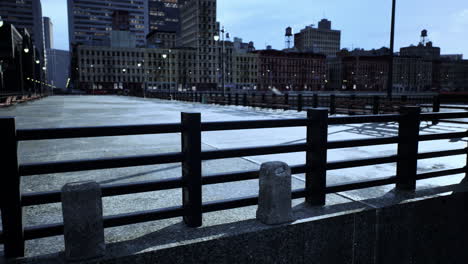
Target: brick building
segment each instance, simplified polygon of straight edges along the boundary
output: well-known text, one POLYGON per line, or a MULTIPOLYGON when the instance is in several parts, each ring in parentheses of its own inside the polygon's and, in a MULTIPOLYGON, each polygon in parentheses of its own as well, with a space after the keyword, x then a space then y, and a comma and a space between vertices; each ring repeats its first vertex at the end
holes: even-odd
POLYGON ((262 90, 269 90, 275 88, 279 90, 290 91, 324 90, 327 82, 325 55, 309 53, 288 52, 273 50, 262 50, 253 52, 258 55, 258 68, 258 85, 257 89, 262 90))

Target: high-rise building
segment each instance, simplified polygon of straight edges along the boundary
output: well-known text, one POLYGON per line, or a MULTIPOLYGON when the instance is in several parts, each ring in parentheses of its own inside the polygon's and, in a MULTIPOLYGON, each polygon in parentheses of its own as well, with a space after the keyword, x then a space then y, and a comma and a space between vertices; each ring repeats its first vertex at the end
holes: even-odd
POLYGON ((216 0, 189 0, 180 6, 180 30, 177 42, 178 46, 183 47, 192 48, 196 50, 196 63, 195 76, 200 87, 206 88, 217 84, 217 79, 216 68, 219 66, 218 63, 219 50, 221 43, 214 40, 215 35, 220 36, 218 23, 216 21, 216 0))
POLYGON ((184 4, 188 0, 148 0, 149 18, 149 27, 150 31, 156 30, 165 31, 177 31, 179 28, 179 6, 184 4))
POLYGON ((44 55, 44 32, 42 20, 42 8, 40 0, 24 0, 20 1, 16 0, 0 0, 0 15, 4 21, 12 24, 18 29, 27 29, 31 36, 34 44, 42 56, 44 55))
POLYGON ((53 35, 53 24, 50 18, 48 17, 43 17, 44 30, 45 50, 52 49, 54 48, 53 40, 54 42, 53 35))
POLYGON ((121 12, 121 11, 128 12, 129 26, 129 30, 136 35, 137 45, 142 47, 145 46, 146 35, 148 34, 148 0, 68 0, 69 37, 71 45, 79 43, 87 45, 98 46, 108 46, 110 41, 110 33, 113 29, 113 16, 116 11, 121 12))
POLYGON ((47 49, 48 66, 47 64, 48 72, 48 79, 50 84, 60 89, 64 90, 67 88, 66 85, 69 77, 70 65, 70 53, 69 51, 54 49, 47 49))
POLYGON ((336 53, 340 51, 341 37, 341 31, 337 30, 333 30, 331 27, 331 21, 326 19, 322 19, 319 23, 318 29, 314 25, 308 26, 300 31, 300 32, 294 35, 294 43, 296 49, 302 52, 310 52, 323 54, 329 57, 335 57, 336 53))

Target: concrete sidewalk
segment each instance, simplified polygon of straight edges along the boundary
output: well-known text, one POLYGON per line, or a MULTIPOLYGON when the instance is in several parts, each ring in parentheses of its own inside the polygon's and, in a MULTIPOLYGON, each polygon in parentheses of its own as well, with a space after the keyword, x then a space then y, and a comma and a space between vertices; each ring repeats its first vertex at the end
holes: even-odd
MULTIPOLYGON (((305 118, 306 113, 277 110, 261 110, 244 107, 205 105, 200 104, 116 96, 55 96, 0 110, 0 116, 17 116, 17 128, 47 128, 116 125, 171 123, 180 123, 180 112, 201 112, 203 121, 257 120, 264 119, 305 118)), ((34 141, 19 143, 20 163, 68 160, 164 153, 180 151, 180 134, 175 134, 34 141)), ((69 182, 93 180, 101 184, 111 184, 180 177, 181 173, 180 163, 164 165, 44 175, 23 178, 22 187, 24 193, 57 190, 69 182)), ((202 133, 202 150, 269 145, 278 145, 305 142, 305 128, 282 128, 202 133)), ((104 215, 111 215, 181 205, 181 190, 164 191, 104 198, 104 215)), ((151 240, 153 235, 162 230, 171 230, 171 235, 161 243, 176 243, 186 238, 182 220, 176 218, 167 220, 106 229, 106 243, 119 243, 130 240, 151 240)), ((287 154, 237 158, 203 162, 203 175, 207 174, 258 169, 261 163, 268 161, 283 161, 291 165, 303 164, 305 160, 304 152, 287 154)), ((387 136, 396 135, 398 126, 394 124, 365 124, 357 125, 330 126, 329 131, 330 140, 387 136)), ((392 195, 393 185, 363 190, 327 195, 327 207, 359 201, 362 208, 381 207, 384 202, 372 198, 392 195)), ((202 193, 204 202, 258 194, 258 180, 242 182, 205 186, 202 193)), ((332 171, 328 173, 328 184, 395 175, 395 163, 361 168, 332 171)), ((60 203, 41 206, 25 207, 26 226, 62 222, 60 203)), ((375 147, 355 148, 329 151, 329 161, 379 156, 397 153, 395 144, 375 147)), ((214 227, 255 218, 255 206, 204 215, 204 227, 214 227)), ((27 242, 27 257, 53 253, 63 250, 63 238, 59 236, 27 242)), ((422 161, 417 165, 420 172, 464 167, 466 160, 465 155, 456 157, 422 161)), ((446 140, 420 144, 421 151, 465 148, 466 142, 461 140, 446 140)), ((429 188, 459 183, 464 175, 457 175, 419 182, 418 188, 429 188)), ((433 133, 465 131, 467 127, 443 124, 433 126, 423 123, 422 133, 433 133)), ((294 175, 293 189, 304 188, 304 175, 294 175)), ((293 205, 300 206, 304 199, 296 199, 293 205)), ((131 251, 140 252, 146 249, 142 246, 131 251)))

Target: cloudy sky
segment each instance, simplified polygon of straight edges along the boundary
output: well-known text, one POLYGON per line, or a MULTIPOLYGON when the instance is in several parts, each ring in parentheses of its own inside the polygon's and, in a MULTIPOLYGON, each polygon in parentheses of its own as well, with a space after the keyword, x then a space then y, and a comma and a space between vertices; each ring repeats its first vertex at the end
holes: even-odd
MULTIPOLYGON (((342 48, 360 48, 371 49, 389 45, 391 0, 245 0, 218 0, 218 19, 231 35, 240 37, 247 41, 254 41, 257 49, 264 49, 267 43, 277 49, 284 49, 284 31, 287 26, 293 27, 293 31, 297 32, 307 25, 316 24, 324 17, 332 21, 332 27, 342 31, 342 48)), ((397 0, 396 48, 418 43, 421 29, 429 30, 429 38, 437 46, 441 46, 443 54, 464 54, 468 58, 468 0, 397 0)), ((68 33, 66 0, 42 0, 44 16, 48 16, 52 18, 54 25, 54 39, 55 47, 59 49, 68 49, 68 33)))

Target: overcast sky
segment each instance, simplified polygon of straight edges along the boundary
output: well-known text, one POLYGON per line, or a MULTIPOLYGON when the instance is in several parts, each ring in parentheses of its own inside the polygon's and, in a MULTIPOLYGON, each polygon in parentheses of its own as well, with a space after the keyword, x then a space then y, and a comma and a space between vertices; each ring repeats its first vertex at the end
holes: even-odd
MULTIPOLYGON (((342 30, 342 48, 363 48, 368 49, 389 46, 389 40, 391 5, 391 0, 255 0, 218 0, 218 20, 232 36, 242 37, 244 41, 254 41, 257 49, 263 49, 267 43, 277 49, 285 48, 284 31, 287 26, 292 26, 295 33, 307 25, 317 24, 320 19, 326 18, 332 21, 332 28, 342 30)), ((468 0, 397 0, 396 48, 418 43, 420 39, 420 31, 426 28, 429 32, 429 38, 437 46, 441 46, 443 54, 464 54, 468 58, 468 0)), ((68 49, 67 0, 42 0, 43 12, 44 16, 50 16, 54 25, 54 41, 56 49, 68 49)))

